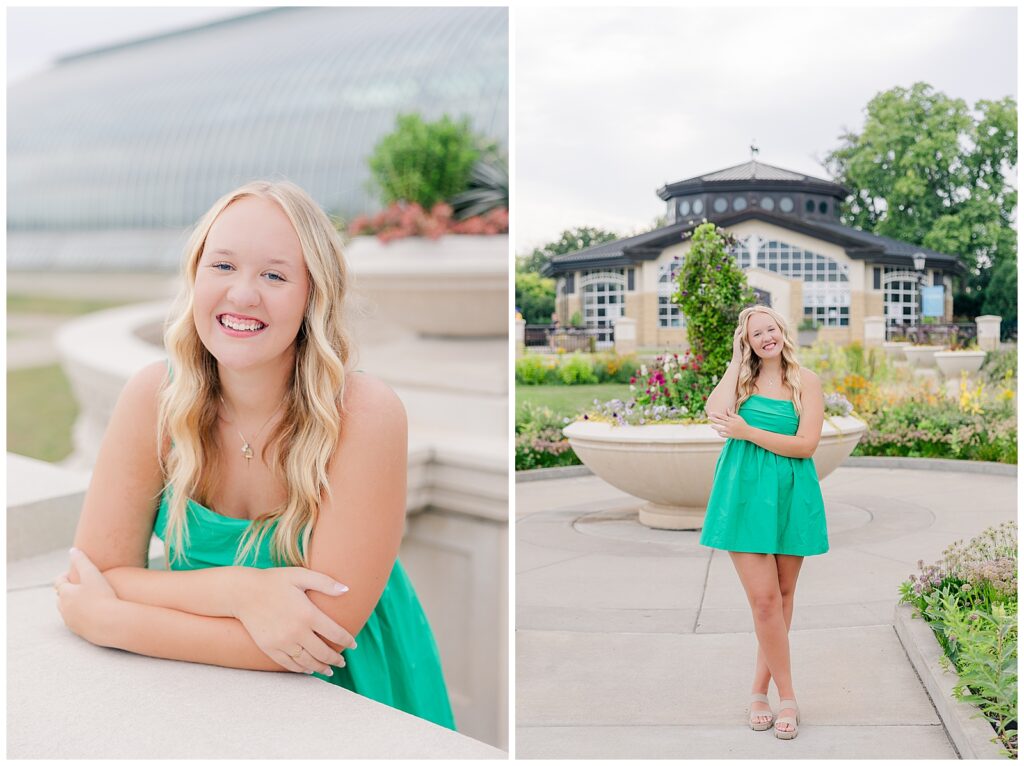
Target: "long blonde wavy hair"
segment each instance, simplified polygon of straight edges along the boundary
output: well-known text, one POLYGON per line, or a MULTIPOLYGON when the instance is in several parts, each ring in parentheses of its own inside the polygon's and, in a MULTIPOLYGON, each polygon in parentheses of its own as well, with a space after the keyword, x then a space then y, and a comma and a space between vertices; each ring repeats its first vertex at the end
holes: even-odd
POLYGON ((792 339, 786 320, 780 313, 769 307, 761 305, 754 305, 743 309, 739 315, 736 333, 740 338, 742 354, 737 385, 737 408, 756 391, 755 382, 762 366, 761 358, 752 350, 747 337, 747 324, 751 316, 756 313, 764 313, 776 322, 783 335, 783 346, 781 354, 782 379, 792 392, 794 405, 798 416, 802 414, 800 366, 796 356, 796 347, 792 339))
POLYGON ((199 263, 211 226, 222 211, 241 197, 254 196, 278 203, 290 221, 300 242, 310 286, 304 317, 295 340, 295 364, 283 406, 284 413, 261 452, 276 479, 287 487, 287 501, 254 521, 244 533, 234 560, 242 564, 276 524, 271 540, 271 554, 276 563, 308 566, 309 539, 323 499, 331 495, 326 469, 335 449, 341 429, 343 395, 352 347, 343 319, 348 280, 339 234, 324 211, 299 187, 288 181, 254 181, 223 195, 197 223, 184 252, 183 284, 163 337, 171 371, 160 390, 158 440, 168 502, 168 518, 165 537, 170 560, 180 559, 188 542, 186 516, 188 499, 209 505, 220 456, 215 436, 220 392, 217 362, 202 343, 193 320, 194 287, 199 263), (173 446, 165 461, 162 450, 168 438, 173 446))

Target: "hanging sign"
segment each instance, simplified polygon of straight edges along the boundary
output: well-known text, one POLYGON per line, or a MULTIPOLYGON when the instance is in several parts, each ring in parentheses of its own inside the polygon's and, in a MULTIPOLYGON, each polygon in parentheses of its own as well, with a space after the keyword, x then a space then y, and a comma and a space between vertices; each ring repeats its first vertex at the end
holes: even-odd
POLYGON ((944 286, 940 285, 939 286, 921 287, 922 316, 929 317, 940 317, 944 316, 944 286))

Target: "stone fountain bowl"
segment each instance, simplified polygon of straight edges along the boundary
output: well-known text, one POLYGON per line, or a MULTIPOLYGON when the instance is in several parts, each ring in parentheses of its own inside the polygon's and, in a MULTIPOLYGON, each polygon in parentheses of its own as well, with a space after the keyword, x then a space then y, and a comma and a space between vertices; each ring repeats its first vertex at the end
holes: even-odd
POLYGON ((935 352, 943 350, 943 346, 931 345, 923 345, 919 346, 911 345, 904 348, 903 352, 907 360, 912 367, 929 368, 936 368, 935 352))
MULTIPOLYGON (((615 425, 593 421, 576 421, 562 430, 579 459, 595 474, 616 488, 647 501, 639 510, 639 521, 653 529, 694 530, 702 528, 717 461, 725 442, 708 424, 615 425)), ((813 458, 819 479, 828 475, 849 456, 867 429, 866 423, 855 417, 830 416, 823 422, 821 439, 813 458)))
POLYGON ((935 362, 945 378, 950 379, 958 379, 965 370, 970 376, 975 374, 982 368, 986 355, 986 351, 963 351, 937 351, 934 355, 935 362))

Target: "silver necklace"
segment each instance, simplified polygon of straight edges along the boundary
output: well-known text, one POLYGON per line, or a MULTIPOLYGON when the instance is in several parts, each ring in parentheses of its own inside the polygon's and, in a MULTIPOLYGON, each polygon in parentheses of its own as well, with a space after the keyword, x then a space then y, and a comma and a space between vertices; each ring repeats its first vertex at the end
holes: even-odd
MULTIPOLYGON (((236 429, 243 443, 241 449, 242 454, 246 461, 247 468, 249 466, 254 454, 249 442, 245 437, 240 430, 236 429)), ((266 426, 281 408, 282 401, 264 423, 255 436, 253 442, 257 440, 266 426)), ((227 406, 225 401, 221 395, 219 398, 227 411, 227 406)))

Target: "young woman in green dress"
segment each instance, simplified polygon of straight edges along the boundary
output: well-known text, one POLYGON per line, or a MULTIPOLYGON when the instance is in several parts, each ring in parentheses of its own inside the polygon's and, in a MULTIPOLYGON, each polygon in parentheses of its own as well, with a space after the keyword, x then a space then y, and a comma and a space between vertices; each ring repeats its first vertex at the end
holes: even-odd
POLYGON ((728 440, 719 457, 700 544, 729 552, 752 609, 758 649, 750 706, 750 726, 756 730, 770 729, 774 718, 767 699, 768 683, 773 679, 780 696, 779 718, 775 723, 775 737, 792 740, 797 734, 799 718, 791 672, 788 633, 792 620, 794 592, 803 557, 827 552, 828 545, 824 506, 812 457, 819 442, 824 414, 823 392, 816 374, 800 367, 784 317, 766 306, 753 306, 742 310, 734 337, 733 357, 725 373, 705 404, 713 429, 728 440))
POLYGON ((302 189, 288 182, 253 182, 220 198, 198 223, 185 252, 183 289, 164 336, 169 360, 145 367, 126 383, 108 425, 82 509, 68 572, 55 580, 60 612, 69 629, 93 643, 151 656, 240 668, 309 674, 432 721, 455 728, 435 643, 415 594, 397 558, 405 521, 407 426, 403 405, 381 380, 352 371, 351 347, 343 318, 348 281, 339 236, 325 213, 302 189), (166 542, 168 571, 147 570, 149 540, 154 532, 166 542))

